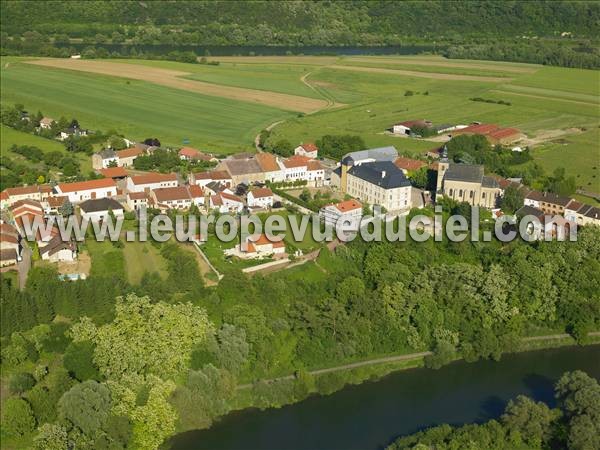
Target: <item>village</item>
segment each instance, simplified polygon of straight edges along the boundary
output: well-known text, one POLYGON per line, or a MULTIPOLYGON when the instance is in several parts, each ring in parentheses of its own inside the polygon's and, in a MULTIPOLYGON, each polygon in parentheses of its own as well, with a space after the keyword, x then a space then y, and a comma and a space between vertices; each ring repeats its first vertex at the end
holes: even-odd
MULTIPOLYGON (((508 213, 502 201, 507 191, 517 192, 520 200, 514 216, 533 215, 543 223, 543 232, 557 235, 567 233, 573 223, 579 226, 600 225, 600 209, 568 197, 531 189, 518 178, 507 178, 485 173, 484 165, 451 162, 444 143, 456 135, 482 135, 492 144, 508 145, 508 151, 521 152, 523 148, 513 145, 524 137, 518 129, 475 123, 467 126, 435 125, 426 120, 413 120, 395 124, 390 129, 391 134, 415 138, 430 136, 443 145, 423 154, 420 159, 401 156, 395 146, 367 149, 347 153, 338 161, 321 157, 315 143, 302 143, 295 148, 292 156, 286 157, 264 151, 241 153, 219 158, 213 154, 188 146, 177 149, 161 148, 159 142, 136 143, 125 139, 126 148, 117 150, 108 146, 91 155, 92 166, 98 177, 87 181, 49 183, 8 188, 0 193, 0 206, 2 211, 0 263, 3 271, 16 270, 24 281, 33 259, 67 264, 65 279, 86 278, 85 270, 72 274, 67 265, 77 263, 79 245, 74 241, 63 242, 57 229, 35 236, 35 242, 28 244, 25 237, 24 217, 31 223, 58 215, 65 217, 72 216, 98 223, 108 217, 136 216, 142 208, 159 213, 185 212, 241 215, 286 210, 307 214, 318 213, 323 223, 333 226, 342 219, 358 230, 362 215, 378 211, 390 218, 406 215, 413 209, 427 208, 445 199, 490 210, 492 221, 508 213), (201 164, 202 170, 194 170, 185 175, 176 172, 142 171, 133 166, 137 158, 152 155, 156 152, 176 153, 178 160, 201 164), (418 172, 426 173, 436 181, 430 186, 416 187, 415 176, 418 172), (548 222, 546 215, 560 216, 548 222)), ((222 251, 225 257, 246 260, 274 261, 302 256, 302 250, 286 248, 285 242, 272 242, 263 233, 222 251)), ((57 136, 60 140, 89 133, 76 126, 57 136)), ((48 129, 54 122, 45 116, 40 122, 40 129, 48 129)))

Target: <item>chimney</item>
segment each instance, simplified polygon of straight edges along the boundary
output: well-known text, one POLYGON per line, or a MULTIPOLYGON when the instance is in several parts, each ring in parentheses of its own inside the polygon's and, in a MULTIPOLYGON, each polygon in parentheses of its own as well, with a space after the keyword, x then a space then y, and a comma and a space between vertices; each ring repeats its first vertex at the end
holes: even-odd
POLYGON ((382 179, 385 178, 386 174, 386 171, 385 170, 381 172, 381 177, 382 179))

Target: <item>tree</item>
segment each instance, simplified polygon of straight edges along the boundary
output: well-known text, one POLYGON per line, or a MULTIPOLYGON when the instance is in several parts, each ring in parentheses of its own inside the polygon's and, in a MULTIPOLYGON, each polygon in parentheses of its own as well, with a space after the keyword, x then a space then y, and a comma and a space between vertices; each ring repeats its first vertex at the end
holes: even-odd
POLYGON ((60 425, 44 423, 39 429, 39 433, 34 439, 34 450, 65 450, 68 446, 68 436, 67 431, 64 427, 60 425))
POLYGON ((91 437, 95 432, 103 427, 109 415, 112 404, 110 392, 108 388, 104 385, 92 380, 89 380, 74 386, 61 397, 58 403, 59 416, 63 419, 67 420, 82 431, 86 435, 91 437))
POLYGON ((29 390, 35 386, 36 381, 32 374, 25 372, 19 372, 12 376, 9 383, 10 391, 16 394, 20 394, 29 390))
POLYGON ((501 200, 500 205, 503 210, 504 211, 509 214, 513 214, 517 210, 523 206, 524 200, 524 195, 521 189, 511 184, 505 189, 504 194, 501 200))
POLYGON ((71 202, 67 199, 66 199, 63 204, 59 207, 59 213, 64 217, 68 217, 72 215, 74 211, 74 208, 71 202))
POLYGON ((246 340, 246 334, 243 328, 237 328, 233 325, 225 323, 217 332, 217 337, 218 347, 216 357, 220 365, 232 373, 237 374, 246 362, 249 354, 249 346, 246 340))
POLYGON ((526 396, 520 395, 514 400, 510 400, 500 420, 510 429, 519 432, 524 440, 532 446, 537 447, 548 441, 551 436, 553 422, 557 417, 556 411, 552 411, 544 402, 536 402, 526 396))
POLYGON ((71 342, 65 352, 63 360, 63 365, 74 377, 80 381, 84 381, 90 379, 99 380, 100 376, 98 369, 93 360, 94 352, 94 344, 90 341, 71 342))
POLYGON ((33 431, 35 426, 35 419, 31 407, 27 401, 21 398, 11 397, 5 401, 2 410, 2 421, 3 427, 7 434, 18 437, 29 433, 33 431))

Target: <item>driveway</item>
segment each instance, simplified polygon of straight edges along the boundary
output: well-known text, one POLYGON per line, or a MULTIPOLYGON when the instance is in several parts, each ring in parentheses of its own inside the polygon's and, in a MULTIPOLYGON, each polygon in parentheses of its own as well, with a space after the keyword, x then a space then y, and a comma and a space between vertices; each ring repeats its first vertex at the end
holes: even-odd
POLYGON ((24 245, 21 255, 22 259, 18 264, 18 272, 19 286, 22 291, 25 286, 28 274, 31 267, 31 260, 32 252, 28 245, 24 245))

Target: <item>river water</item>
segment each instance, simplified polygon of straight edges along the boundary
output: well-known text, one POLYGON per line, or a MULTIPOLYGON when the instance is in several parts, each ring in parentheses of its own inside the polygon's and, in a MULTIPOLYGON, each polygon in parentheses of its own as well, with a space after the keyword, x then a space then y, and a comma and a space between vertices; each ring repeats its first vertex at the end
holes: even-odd
POLYGON ((457 424, 485 421, 500 415, 509 399, 524 394, 554 406, 553 385, 563 372, 579 369, 600 380, 600 345, 585 347, 566 347, 503 356, 501 362, 483 361, 474 363, 456 362, 437 370, 415 369, 397 372, 377 381, 349 387, 329 396, 313 396, 302 402, 281 408, 262 411, 250 409, 228 415, 210 429, 184 433, 174 437, 170 442, 172 450, 380 450, 399 436, 413 433, 424 428, 444 423, 457 424))

